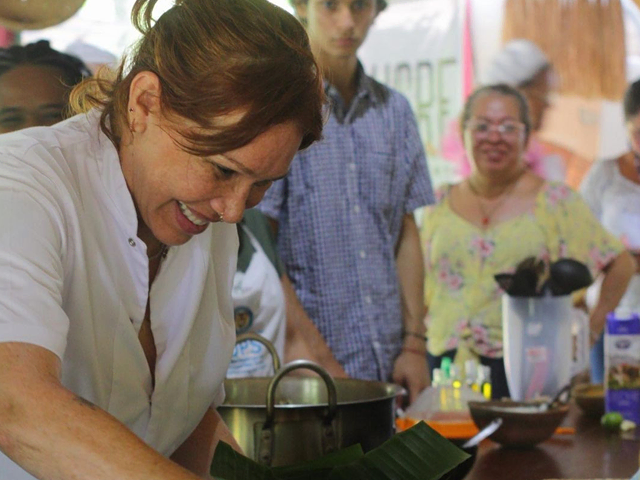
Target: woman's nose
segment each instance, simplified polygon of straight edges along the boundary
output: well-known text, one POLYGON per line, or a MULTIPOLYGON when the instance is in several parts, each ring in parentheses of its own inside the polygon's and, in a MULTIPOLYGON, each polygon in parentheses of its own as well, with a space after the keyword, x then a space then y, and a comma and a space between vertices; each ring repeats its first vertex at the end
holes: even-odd
POLYGON ((224 195, 211 200, 211 206, 213 210, 221 216, 224 222, 229 223, 238 223, 242 218, 247 205, 249 190, 245 188, 236 188, 224 195))

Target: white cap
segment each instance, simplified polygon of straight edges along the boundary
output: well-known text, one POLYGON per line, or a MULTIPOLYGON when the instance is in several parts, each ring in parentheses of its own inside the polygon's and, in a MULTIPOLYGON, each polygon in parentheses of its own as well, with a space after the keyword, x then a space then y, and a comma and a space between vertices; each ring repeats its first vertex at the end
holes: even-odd
POLYGON ((503 48, 493 59, 488 69, 485 84, 493 84, 504 83, 514 87, 518 87, 533 79, 542 69, 550 65, 549 60, 539 47, 529 40, 523 39, 518 39, 508 42, 503 48))
POLYGON ((89 66, 100 65, 106 65, 112 67, 118 66, 117 65, 118 58, 114 54, 96 46, 85 42, 79 39, 77 39, 66 47, 65 52, 66 53, 77 56, 89 66))

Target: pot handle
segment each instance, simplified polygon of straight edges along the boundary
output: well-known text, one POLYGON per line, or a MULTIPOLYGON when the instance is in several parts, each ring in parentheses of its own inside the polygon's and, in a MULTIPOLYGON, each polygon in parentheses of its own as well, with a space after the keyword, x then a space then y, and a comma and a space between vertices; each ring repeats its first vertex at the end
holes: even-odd
POLYGON ((235 344, 237 345, 243 342, 253 340, 258 342, 265 346, 271 355, 273 364, 273 369, 274 373, 278 372, 281 366, 281 362, 278 354, 275 348, 271 342, 262 336, 254 332, 247 332, 237 336, 235 344))
POLYGON ((321 366, 313 362, 306 360, 296 360, 287 364, 279 370, 270 382, 268 386, 266 404, 267 410, 264 428, 270 428, 274 421, 275 415, 275 392, 278 384, 283 377, 292 371, 303 368, 309 369, 319 374, 324 381, 327 388, 328 400, 328 415, 324 420, 326 424, 330 424, 337 412, 337 393, 335 383, 330 374, 321 366))

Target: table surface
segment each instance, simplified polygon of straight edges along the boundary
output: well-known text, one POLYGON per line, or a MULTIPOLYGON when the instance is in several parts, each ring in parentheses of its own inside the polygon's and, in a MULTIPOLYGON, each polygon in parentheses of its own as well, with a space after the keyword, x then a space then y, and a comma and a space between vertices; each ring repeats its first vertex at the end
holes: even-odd
POLYGON ((573 435, 557 435, 531 449, 508 449, 486 439, 480 444, 475 464, 465 480, 494 480, 593 479, 629 479, 639 468, 640 431, 620 433, 608 433, 599 425, 599 419, 584 415, 577 406, 571 405, 570 412, 562 425, 574 426, 577 431, 573 435))

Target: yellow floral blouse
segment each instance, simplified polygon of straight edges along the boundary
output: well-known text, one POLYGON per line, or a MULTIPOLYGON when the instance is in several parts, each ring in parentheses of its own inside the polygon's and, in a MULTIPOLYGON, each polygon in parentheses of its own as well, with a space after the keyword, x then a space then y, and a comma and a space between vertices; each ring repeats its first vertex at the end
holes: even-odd
POLYGON ((421 235, 426 267, 425 296, 428 312, 426 319, 429 340, 428 347, 431 354, 440 355, 446 351, 456 349, 463 358, 480 355, 495 358, 502 357, 501 291, 493 276, 497 273, 514 271, 518 263, 529 256, 554 260, 563 257, 574 258, 588 265, 594 277, 604 267, 625 247, 602 227, 578 194, 563 184, 552 182, 545 184, 537 195, 533 211, 483 230, 470 223, 451 210, 448 197, 449 187, 442 191, 438 203, 425 211, 421 235))

